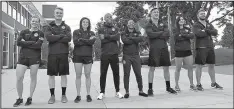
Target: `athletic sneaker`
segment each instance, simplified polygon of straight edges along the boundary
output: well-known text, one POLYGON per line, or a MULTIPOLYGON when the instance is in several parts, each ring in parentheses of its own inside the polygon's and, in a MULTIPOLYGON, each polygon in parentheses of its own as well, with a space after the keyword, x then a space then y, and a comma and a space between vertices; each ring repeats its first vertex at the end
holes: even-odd
POLYGON ((129 98, 129 94, 127 92, 124 96, 124 98, 129 98))
POLYGON ((87 97, 87 102, 91 102, 92 100, 91 96, 90 95, 87 95, 86 99, 87 97))
POLYGON ((148 96, 153 96, 154 94, 153 95, 153 91, 154 90, 150 89, 148 91, 148 96))
POLYGON ((116 98, 117 97, 121 99, 123 98, 123 95, 119 92, 117 92, 116 94, 116 98))
POLYGON ((104 97, 104 93, 100 93, 98 97, 97 98, 98 100, 102 100, 104 97))
POLYGON ((52 95, 49 100, 48 103, 49 104, 54 104, 55 102, 55 95, 52 95))
POLYGON ((197 91, 197 87, 196 89, 195 85, 190 85, 190 90, 197 91))
POLYGON ((73 101, 76 103, 80 102, 81 100, 81 96, 77 96, 75 100, 73 101))
POLYGON ((17 107, 21 104, 23 103, 23 99, 19 99, 21 98, 17 99, 13 106, 13 107, 17 107))
POLYGON ((197 85, 197 90, 202 91, 204 90, 201 84, 197 85))
POLYGON ((148 97, 148 94, 144 93, 145 92, 141 92, 140 91, 139 96, 148 97))
POLYGON ((68 101, 67 97, 65 96, 67 95, 62 95, 61 100, 62 103, 67 103, 68 101))
POLYGON ((25 105, 26 106, 33 104, 32 103, 32 99, 33 98, 29 97, 26 102, 25 105))
POLYGON ((177 87, 176 85, 175 90, 175 91, 180 92, 181 90, 178 85, 177 87))
POLYGON ((213 87, 217 89, 223 89, 223 87, 222 87, 218 84, 215 82, 216 83, 211 83, 211 87, 213 87))
POLYGON ((174 89, 170 88, 166 88, 166 91, 169 93, 173 94, 177 94, 177 93, 174 89))

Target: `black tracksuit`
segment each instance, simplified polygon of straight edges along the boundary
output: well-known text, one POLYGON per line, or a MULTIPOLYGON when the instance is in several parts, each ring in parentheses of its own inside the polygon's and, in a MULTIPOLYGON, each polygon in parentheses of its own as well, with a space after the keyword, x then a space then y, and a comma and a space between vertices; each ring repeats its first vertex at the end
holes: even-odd
POLYGON ((98 34, 104 34, 104 39, 101 40, 101 52, 102 50, 101 59, 101 63, 100 70, 101 68, 100 83, 101 93, 105 93, 106 79, 108 69, 109 65, 109 63, 111 67, 113 72, 114 80, 114 81, 116 92, 119 92, 119 79, 120 81, 119 72, 119 57, 118 59, 119 48, 117 42, 120 38, 120 36, 118 32, 118 30, 113 24, 105 22, 103 27, 98 30, 98 34))
POLYGON ((216 36, 218 34, 217 30, 213 27, 213 25, 207 22, 206 21, 206 25, 204 25, 200 22, 195 22, 193 26, 193 31, 195 35, 196 39, 196 52, 195 63, 198 64, 203 65, 207 63, 208 64, 215 64, 215 54, 213 45, 213 41, 212 36, 216 36))
POLYGON ((56 25, 54 20, 49 24, 49 28, 46 30, 45 34, 46 38, 49 43, 49 48, 48 65, 47 74, 51 76, 64 75, 68 75, 69 73, 69 65, 68 60, 69 48, 69 44, 68 44, 71 40, 71 30, 69 26, 65 24, 64 20, 61 24, 62 25, 56 25))
POLYGON ((28 66, 28 67, 34 64, 38 64, 40 63, 41 55, 41 46, 43 42, 43 40, 40 40, 41 37, 44 38, 44 33, 41 31, 40 30, 36 31, 31 31, 28 29, 21 31, 19 36, 17 40, 17 46, 19 46, 21 47, 19 56, 19 60, 18 63, 24 65, 28 66), (21 40, 23 39, 24 41, 21 40))
POLYGON ((141 42, 143 41, 143 37, 140 36, 140 32, 137 32, 135 29, 133 32, 129 32, 127 29, 126 31, 122 33, 121 38, 124 44, 123 49, 123 59, 124 77, 124 87, 127 93, 128 91, 129 93, 129 81, 131 66, 132 65, 136 78, 138 85, 139 91, 142 91, 143 86, 141 72, 141 62, 139 54, 139 42, 141 42))

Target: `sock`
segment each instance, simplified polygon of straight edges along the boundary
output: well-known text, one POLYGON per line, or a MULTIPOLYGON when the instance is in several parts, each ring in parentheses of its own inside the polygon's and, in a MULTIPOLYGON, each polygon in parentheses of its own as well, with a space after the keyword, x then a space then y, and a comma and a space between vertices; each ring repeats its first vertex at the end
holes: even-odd
POLYGON ((54 93, 55 88, 51 88, 50 90, 51 96, 55 94, 54 93))
POLYGON ((170 81, 166 81, 166 88, 170 88, 170 81))
POLYGON ((62 87, 62 95, 65 95, 66 91, 66 87, 62 87))
POLYGON ((152 83, 149 83, 149 89, 152 89, 152 83))

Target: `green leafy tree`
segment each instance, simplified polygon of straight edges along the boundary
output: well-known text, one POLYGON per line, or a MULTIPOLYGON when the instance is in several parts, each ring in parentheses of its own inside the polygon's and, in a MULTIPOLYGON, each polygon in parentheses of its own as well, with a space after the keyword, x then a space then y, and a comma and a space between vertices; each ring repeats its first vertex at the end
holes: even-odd
POLYGON ((227 23, 225 28, 223 32, 223 35, 221 39, 220 43, 223 47, 232 48, 233 48, 233 29, 234 25, 230 23, 227 23))

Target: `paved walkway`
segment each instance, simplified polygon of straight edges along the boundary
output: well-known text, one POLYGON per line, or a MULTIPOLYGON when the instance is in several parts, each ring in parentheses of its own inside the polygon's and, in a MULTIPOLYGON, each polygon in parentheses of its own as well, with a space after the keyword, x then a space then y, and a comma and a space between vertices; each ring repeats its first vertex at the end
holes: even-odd
MULTIPOLYGON (((94 62, 92 70, 92 79, 91 94, 93 101, 89 103, 86 102, 86 95, 85 78, 83 74, 82 79, 82 86, 81 90, 82 100, 81 102, 77 104, 73 102, 76 96, 75 79, 75 74, 73 65, 71 62, 70 69, 70 74, 68 77, 68 82, 67 95, 69 102, 67 103, 61 103, 60 101, 61 97, 60 78, 56 76, 56 87, 55 91, 56 97, 56 104, 47 104, 50 94, 48 86, 48 78, 46 74, 46 70, 44 69, 39 70, 38 75, 38 82, 37 87, 34 94, 33 100, 33 104, 27 107, 30 108, 128 108, 126 107, 133 108, 233 108, 233 75, 216 74, 216 78, 219 83, 224 87, 224 90, 218 90, 210 88, 210 79, 208 73, 203 73, 202 78, 202 83, 206 91, 200 92, 194 92, 189 90, 189 81, 187 75, 187 71, 182 68, 180 80, 180 85, 182 92, 176 95, 166 93, 165 88, 165 84, 163 75, 162 68, 157 68, 155 72, 154 82, 153 87, 155 96, 146 98, 138 96, 138 90, 134 73, 131 70, 130 81, 130 99, 119 99, 114 97, 115 93, 114 85, 113 80, 113 76, 110 67, 107 76, 106 98, 102 100, 96 100, 99 90, 100 62, 94 62)), ((12 108, 14 103, 17 98, 17 93, 15 87, 15 70, 4 70, 5 74, 2 74, 2 104, 1 102, 3 108, 12 108)), ((30 81, 29 70, 27 70, 24 80, 24 90, 23 97, 25 102, 29 94, 29 89, 30 81)), ((144 87, 144 91, 147 92, 148 84, 148 68, 143 66, 142 70, 142 74, 144 87)), ((123 80, 123 71, 122 64, 120 64, 120 81, 121 79, 120 88, 120 92, 124 95, 123 80)), ((170 69, 171 75, 171 86, 175 87, 174 86, 174 68, 170 69)), ((27 108, 23 105, 18 108, 27 108)), ((194 80, 195 82, 195 75, 194 80)))

